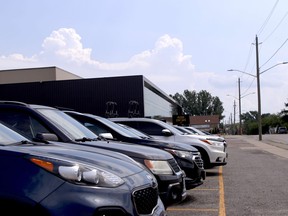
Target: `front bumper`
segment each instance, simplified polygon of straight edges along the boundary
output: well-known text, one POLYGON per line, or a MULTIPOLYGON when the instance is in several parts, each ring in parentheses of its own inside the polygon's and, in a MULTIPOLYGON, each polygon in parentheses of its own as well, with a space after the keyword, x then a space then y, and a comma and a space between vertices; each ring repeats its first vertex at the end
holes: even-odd
POLYGON ((209 151, 210 165, 216 166, 220 166, 228 164, 227 163, 228 155, 227 150, 227 146, 226 144, 222 145, 224 144, 217 146, 209 146, 209 151))
POLYGON ((166 208, 171 205, 174 204, 178 203, 184 200, 187 196, 185 177, 185 174, 183 171, 179 172, 175 175, 171 176, 172 175, 155 175, 156 178, 158 183, 159 195, 163 203, 166 208))
POLYGON ((187 191, 188 190, 192 189, 199 186, 203 184, 203 180, 205 180, 206 176, 206 171, 204 170, 203 163, 203 159, 202 161, 201 157, 194 157, 193 155, 193 161, 181 158, 176 158, 177 162, 183 171, 184 171, 186 175, 185 182, 187 191))
POLYGON ((89 216, 100 215, 135 216, 143 215, 160 216, 165 216, 167 215, 165 207, 162 201, 158 195, 158 189, 150 184, 145 178, 147 172, 143 172, 132 176, 126 177, 125 182, 127 183, 115 188, 102 188, 87 186, 76 185, 67 182, 62 185, 38 204, 43 209, 51 216, 65 215, 74 216, 85 215, 89 216))

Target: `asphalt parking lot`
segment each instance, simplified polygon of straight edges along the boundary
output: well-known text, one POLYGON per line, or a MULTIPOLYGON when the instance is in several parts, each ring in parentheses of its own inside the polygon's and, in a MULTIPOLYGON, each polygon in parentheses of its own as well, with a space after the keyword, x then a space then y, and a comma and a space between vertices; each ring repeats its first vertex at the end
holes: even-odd
POLYGON ((288 216, 288 187, 286 187, 288 179, 288 147, 288 135, 280 136, 279 140, 276 136, 263 137, 263 141, 257 141, 257 137, 239 136, 231 136, 227 137, 229 158, 226 166, 206 170, 207 176, 204 184, 192 190, 188 191, 187 199, 181 203, 169 207, 167 210, 169 216, 189 216, 193 215, 200 216, 224 216, 228 215, 245 216, 257 215, 266 216, 277 215, 288 216))
POLYGON ((210 169, 206 171, 207 176, 206 177, 204 184, 194 189, 188 191, 188 195, 185 201, 176 205, 169 207, 167 210, 169 216, 192 215, 207 215, 212 216, 221 215, 225 215, 225 209, 223 181, 223 177, 222 173, 223 169, 221 166, 216 168, 210 169))

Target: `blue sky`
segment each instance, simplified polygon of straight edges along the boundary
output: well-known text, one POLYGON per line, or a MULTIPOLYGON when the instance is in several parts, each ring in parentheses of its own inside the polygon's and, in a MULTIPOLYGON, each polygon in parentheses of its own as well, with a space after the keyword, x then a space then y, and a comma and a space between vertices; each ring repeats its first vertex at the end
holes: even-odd
POLYGON ((184 90, 197 91, 206 90, 213 96, 218 96, 223 103, 226 122, 234 113, 234 99, 236 122, 238 118, 238 104, 239 100, 238 79, 240 77, 241 101, 242 113, 250 111, 257 111, 257 94, 251 94, 257 91, 256 82, 256 62, 255 39, 257 34, 259 43, 259 60, 260 72, 269 69, 264 73, 260 75, 261 101, 262 113, 277 113, 285 108, 284 103, 288 101, 288 65, 272 66, 288 60, 288 1, 274 0, 267 1, 251 0, 220 0, 216 1, 178 0, 87 0, 83 1, 69 0, 48 0, 21 0, 1 1, 0 16, 1 20, 0 25, 1 32, 0 39, 0 70, 37 67, 56 66, 85 78, 133 75, 143 75, 169 95, 177 93, 183 94, 184 90), (229 69, 235 69, 251 74, 251 76, 237 71, 226 71, 229 69))

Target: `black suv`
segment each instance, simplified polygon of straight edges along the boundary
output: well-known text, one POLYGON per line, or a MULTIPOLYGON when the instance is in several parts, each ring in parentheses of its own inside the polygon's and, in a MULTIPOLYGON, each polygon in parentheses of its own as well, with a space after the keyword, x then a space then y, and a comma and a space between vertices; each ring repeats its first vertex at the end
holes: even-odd
MULTIPOLYGON (((201 157, 200 153, 195 147, 185 144, 171 141, 157 140, 148 135, 143 133, 139 136, 135 134, 135 128, 133 134, 132 128, 128 129, 128 126, 124 125, 120 126, 120 125, 106 118, 90 114, 82 113, 74 111, 68 110, 64 111, 65 113, 71 116, 81 123, 97 135, 97 136, 107 138, 105 139, 113 140, 146 146, 148 146, 164 150, 172 154, 178 163, 181 169, 185 171, 186 175, 185 181, 186 183, 186 189, 191 189, 202 185, 206 175, 203 165, 203 161, 201 157)), ((138 133, 141 133, 139 130, 138 133)))
POLYGON ((104 149, 122 153, 132 158, 136 161, 146 166, 157 179, 160 197, 166 207, 170 205, 181 201, 185 199, 187 195, 184 178, 185 178, 185 174, 171 154, 159 149, 144 146, 121 143, 122 144, 112 141, 105 141, 101 140, 92 132, 76 120, 58 109, 52 107, 22 103, 13 101, 0 101, 0 120, 24 136, 31 140, 37 141, 42 141, 46 140, 60 142, 59 145, 63 145, 65 142, 65 146, 78 149, 91 149, 91 147, 97 148, 97 152, 104 149))
POLYGON ((110 216, 114 215, 121 216, 151 215, 164 216, 165 212, 164 206, 158 195, 157 184, 156 180, 147 169, 135 162, 131 162, 126 156, 119 153, 112 152, 110 156, 100 153, 72 149, 56 145, 52 143, 47 143, 33 142, 0 123, 0 155, 1 171, 4 173, 0 179, 0 215, 9 215, 50 216, 54 215, 77 216, 84 214, 88 216, 103 215, 110 216))

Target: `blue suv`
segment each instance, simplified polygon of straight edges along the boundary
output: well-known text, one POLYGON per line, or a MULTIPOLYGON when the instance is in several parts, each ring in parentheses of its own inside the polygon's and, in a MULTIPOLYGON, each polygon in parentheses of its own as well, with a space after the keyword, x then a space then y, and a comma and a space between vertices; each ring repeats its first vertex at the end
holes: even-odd
POLYGON ((81 215, 92 216, 126 216, 153 215, 162 216, 167 215, 163 204, 158 194, 157 183, 156 179, 145 168, 126 156, 121 154, 114 153, 109 156, 108 152, 104 154, 67 148, 48 143, 32 142, 0 123, 0 159, 2 175, 0 179, 0 214, 12 215, 47 216, 77 216, 81 215))

